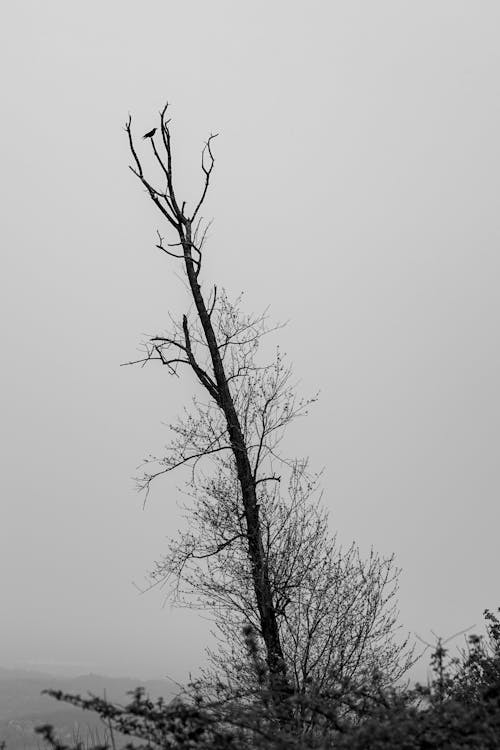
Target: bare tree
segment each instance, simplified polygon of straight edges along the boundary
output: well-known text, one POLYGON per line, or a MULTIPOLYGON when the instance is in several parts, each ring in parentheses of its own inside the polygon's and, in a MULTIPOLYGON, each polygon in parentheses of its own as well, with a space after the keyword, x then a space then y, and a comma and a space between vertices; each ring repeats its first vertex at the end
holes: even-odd
POLYGON ((354 546, 343 553, 328 535, 326 515, 318 497, 317 478, 311 476, 304 461, 289 461, 279 448, 285 429, 294 419, 305 414, 312 400, 298 399, 289 368, 278 347, 271 362, 261 364, 257 353, 263 337, 278 327, 270 325, 266 315, 248 315, 241 310, 241 300, 232 301, 214 285, 206 295, 200 283, 208 225, 201 215, 214 167, 213 134, 202 151, 201 164, 203 183, 198 201, 190 212, 177 195, 174 184, 171 136, 166 105, 160 114, 159 127, 146 135, 157 166, 160 184, 146 176, 133 139, 130 118, 126 126, 133 163, 130 169, 140 181, 175 236, 169 244, 159 231, 157 248, 183 263, 192 301, 190 312, 171 324, 170 332, 150 337, 138 362, 157 361, 177 376, 184 366, 197 378, 203 397, 198 396, 172 427, 173 438, 165 457, 147 459, 143 475, 138 480, 139 488, 148 493, 154 479, 181 466, 190 466, 187 530, 171 542, 166 556, 157 563, 152 580, 156 582, 171 580, 178 601, 210 609, 226 647, 211 656, 215 665, 236 679, 245 672, 245 640, 241 626, 250 627, 257 634, 273 700, 277 705, 283 697, 312 690, 324 691, 377 666, 390 681, 408 664, 408 653, 393 640, 396 618, 393 606, 397 574, 390 559, 381 559, 373 554, 363 562, 354 546))

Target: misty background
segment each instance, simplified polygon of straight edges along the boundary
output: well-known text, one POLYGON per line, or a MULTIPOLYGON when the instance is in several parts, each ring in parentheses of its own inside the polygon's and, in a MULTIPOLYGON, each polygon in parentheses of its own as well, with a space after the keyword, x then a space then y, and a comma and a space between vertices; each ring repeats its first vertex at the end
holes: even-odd
POLYGON ((232 296, 244 290, 248 310, 270 309, 271 318, 291 321, 275 338, 292 360, 302 394, 322 392, 309 417, 292 426, 287 443, 292 454, 310 456, 312 469, 324 468, 324 501, 339 543, 394 556, 402 569, 399 597, 402 629, 431 640, 431 629, 444 637, 481 621, 482 610, 499 606, 498 568, 500 408, 499 295, 500 5, 484 0, 297 2, 169 2, 28 0, 3 7, 0 52, 3 73, 1 158, 2 174, 2 472, 0 665, 66 674, 85 672, 183 680, 201 664, 211 625, 196 612, 171 608, 160 588, 142 595, 137 591, 180 523, 182 472, 156 483, 144 511, 132 480, 143 457, 169 442, 168 425, 196 390, 189 376, 177 382, 159 367, 119 367, 135 356, 141 339, 168 327, 168 312, 181 313, 188 303, 177 265, 154 248, 156 231, 165 227, 131 172, 124 124, 130 111, 137 137, 156 125, 159 108, 170 100, 179 194, 192 201, 201 185, 199 158, 204 139, 215 131, 216 170, 206 213, 213 217, 202 282, 224 285, 232 296))

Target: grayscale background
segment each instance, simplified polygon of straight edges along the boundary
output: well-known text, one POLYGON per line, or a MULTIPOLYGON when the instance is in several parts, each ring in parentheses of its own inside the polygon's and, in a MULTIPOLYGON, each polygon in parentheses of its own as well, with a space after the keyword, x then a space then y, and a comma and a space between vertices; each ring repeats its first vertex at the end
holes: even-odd
POLYGON ((176 383, 159 368, 123 368, 144 336, 168 326, 168 312, 182 313, 187 299, 176 265, 153 247, 160 218, 130 171, 124 125, 130 110, 138 136, 153 127, 164 100, 170 100, 179 189, 191 201, 200 185, 199 153, 209 131, 218 131, 214 181, 207 211, 214 217, 203 278, 244 294, 249 310, 269 307, 272 318, 291 321, 277 339, 292 359, 302 393, 322 392, 309 417, 295 424, 287 438, 290 453, 310 456, 312 468, 324 468, 324 497, 339 543, 394 555, 400 568, 400 617, 403 630, 431 639, 431 629, 444 637, 481 621, 482 609, 500 606, 499 571, 500 406, 499 367, 500 4, 493 0, 236 1, 27 0, 5 4, 1 12, 2 126, 1 141, 2 283, 2 504, 0 531, 0 666, 41 668, 53 672, 185 678, 201 664, 211 625, 195 612, 172 609, 160 589, 141 596, 137 591, 178 526, 182 473, 156 484, 144 511, 131 479, 144 455, 160 451, 168 439, 168 424, 195 390, 189 378, 176 383))

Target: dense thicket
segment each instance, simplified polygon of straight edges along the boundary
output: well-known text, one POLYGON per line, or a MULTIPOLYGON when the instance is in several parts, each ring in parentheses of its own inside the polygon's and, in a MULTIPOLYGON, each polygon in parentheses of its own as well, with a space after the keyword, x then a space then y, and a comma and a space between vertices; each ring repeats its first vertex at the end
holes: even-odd
MULTIPOLYGON (((119 707, 97 698, 84 698, 53 693, 54 697, 98 712, 108 726, 130 738, 132 747, 159 750, 218 750, 223 747, 238 750, 300 750, 325 750, 332 748, 343 750, 495 750, 500 747, 500 622, 497 615, 485 610, 486 636, 469 636, 466 648, 452 659, 441 642, 437 643, 431 659, 432 679, 428 685, 414 688, 385 688, 374 682, 363 687, 358 684, 349 691, 331 695, 329 700, 297 696, 289 697, 292 702, 306 701, 308 711, 320 714, 323 720, 323 732, 306 733, 303 728, 285 727, 277 721, 271 703, 266 701, 266 686, 262 685, 260 699, 253 704, 248 693, 244 700, 208 699, 193 686, 169 705, 150 701, 139 689, 128 706, 119 707)), ((48 727, 39 730, 55 750, 77 750, 59 745, 48 727)), ((251 633, 247 634, 250 664, 254 659, 251 633)))

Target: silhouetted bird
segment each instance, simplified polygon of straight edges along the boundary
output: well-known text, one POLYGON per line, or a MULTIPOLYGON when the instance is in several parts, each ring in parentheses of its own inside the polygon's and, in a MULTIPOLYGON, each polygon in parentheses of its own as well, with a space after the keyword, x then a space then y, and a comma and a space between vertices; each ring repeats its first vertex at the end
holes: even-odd
POLYGON ((155 133, 157 128, 156 127, 154 128, 143 136, 143 139, 151 138, 153 137, 155 133))

